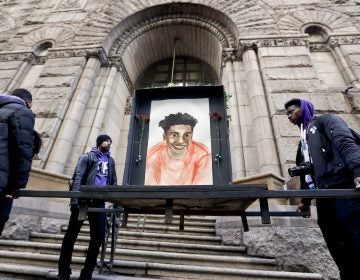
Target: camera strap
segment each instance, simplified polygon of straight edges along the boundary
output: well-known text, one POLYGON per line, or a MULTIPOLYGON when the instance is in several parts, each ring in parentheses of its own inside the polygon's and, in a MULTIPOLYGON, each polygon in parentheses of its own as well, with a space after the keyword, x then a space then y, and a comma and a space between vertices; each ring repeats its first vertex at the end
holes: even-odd
MULTIPOLYGON (((303 124, 301 124, 300 129, 300 134, 301 132, 300 138, 301 146, 301 150, 305 162, 310 162, 312 161, 310 155, 308 146, 307 141, 307 129, 305 129, 303 128, 303 124)), ((316 189, 316 187, 313 181, 313 179, 311 175, 310 174, 306 174, 305 176, 305 180, 308 185, 309 188, 312 189, 316 189)))
POLYGON ((301 124, 300 131, 300 137, 301 149, 303 157, 305 162, 310 162, 310 156, 308 147, 306 133, 307 135, 307 130, 305 129, 303 129, 303 124, 301 124))

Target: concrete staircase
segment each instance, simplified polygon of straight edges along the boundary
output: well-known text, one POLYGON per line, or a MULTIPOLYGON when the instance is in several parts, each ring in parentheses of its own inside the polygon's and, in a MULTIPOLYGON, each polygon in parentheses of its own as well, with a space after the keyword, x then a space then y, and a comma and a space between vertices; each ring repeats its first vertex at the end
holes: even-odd
MULTIPOLYGON (((120 231, 113 268, 113 274, 106 276, 106 268, 103 276, 95 274, 94 279, 130 279, 126 276, 139 278, 144 277, 150 277, 154 279, 222 279, 262 280, 273 279, 295 280, 300 279, 308 280, 322 279, 320 274, 277 271, 276 260, 264 258, 250 257, 246 255, 246 248, 242 246, 221 246, 221 239, 215 235, 215 219, 210 217, 185 217, 185 228, 182 232, 178 230, 179 218, 175 217, 173 225, 164 225, 164 216, 150 215, 140 219, 137 215, 129 215, 128 226, 120 231)), ((63 234, 50 234, 33 232, 29 241, 0 240, 0 279, 56 279, 58 258, 63 234)), ((89 239, 88 235, 89 229, 85 224, 76 243, 74 250, 72 266, 74 279, 78 276, 78 272, 83 264, 89 239)), ((67 230, 64 226, 63 231, 67 230)))

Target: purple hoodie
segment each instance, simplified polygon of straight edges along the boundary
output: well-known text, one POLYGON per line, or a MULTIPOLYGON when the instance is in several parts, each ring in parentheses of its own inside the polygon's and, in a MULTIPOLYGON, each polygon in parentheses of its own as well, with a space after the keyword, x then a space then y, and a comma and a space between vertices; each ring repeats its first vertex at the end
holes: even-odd
POLYGON ((313 118, 314 116, 314 108, 313 104, 309 101, 304 99, 300 99, 301 104, 302 118, 302 123, 304 127, 304 129, 307 128, 307 127, 313 118))
POLYGON ((97 185, 107 185, 108 174, 109 172, 109 160, 110 152, 103 153, 95 147, 94 147, 90 150, 93 152, 95 152, 98 158, 98 166, 97 173, 95 177, 94 184, 97 185))
POLYGON ((0 95, 0 104, 1 106, 9 103, 15 103, 24 104, 22 105, 26 106, 26 102, 20 98, 16 96, 4 95, 0 95))

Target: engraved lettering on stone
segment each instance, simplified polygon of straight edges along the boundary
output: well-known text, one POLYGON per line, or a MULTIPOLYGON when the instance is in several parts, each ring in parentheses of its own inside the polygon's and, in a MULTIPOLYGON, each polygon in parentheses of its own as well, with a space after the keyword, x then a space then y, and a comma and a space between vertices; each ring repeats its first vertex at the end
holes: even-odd
POLYGON ((61 0, 56 7, 55 11, 63 10, 67 10, 82 9, 85 5, 87 1, 88 0, 61 0))
POLYGON ((337 46, 344 45, 356 45, 360 43, 360 35, 350 35, 348 36, 338 36, 330 37, 330 39, 328 41, 328 45, 332 48, 339 47, 337 46))
POLYGON ((329 49, 327 45, 323 43, 311 43, 309 46, 310 51, 313 52, 320 52, 329 51, 329 49))

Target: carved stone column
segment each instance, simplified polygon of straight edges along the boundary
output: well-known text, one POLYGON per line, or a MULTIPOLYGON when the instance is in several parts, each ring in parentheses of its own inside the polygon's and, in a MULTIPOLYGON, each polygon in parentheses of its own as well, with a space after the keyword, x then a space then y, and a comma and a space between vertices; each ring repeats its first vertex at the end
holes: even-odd
POLYGON ((113 66, 112 66, 110 70, 110 72, 106 81, 102 96, 101 97, 99 105, 97 109, 96 113, 87 142, 85 150, 86 151, 90 150, 94 145, 94 142, 96 138, 99 134, 102 128, 102 124, 104 120, 106 114, 108 111, 110 101, 111 102, 114 92, 113 86, 118 72, 117 67, 113 66))
POLYGON ((15 89, 19 87, 22 81, 28 72, 31 67, 31 64, 34 59, 35 59, 35 55, 32 53, 30 53, 23 61, 20 67, 17 71, 14 77, 11 81, 7 87, 5 91, 10 93, 15 89))
POLYGON ((94 82, 98 74, 101 65, 104 60, 104 55, 101 49, 99 51, 88 53, 88 60, 86 64, 82 75, 62 124, 47 163, 44 169, 54 172, 63 173, 75 138, 77 134, 80 123, 88 101, 89 97, 94 85, 94 82))
POLYGON ((280 167, 275 140, 273 134, 271 122, 264 89, 256 53, 254 49, 248 49, 243 53, 243 58, 246 74, 247 89, 251 108, 251 112, 256 145, 259 166, 259 170, 261 173, 270 172, 274 174, 281 174, 280 167))
POLYGON ((343 53, 341 49, 341 44, 340 46, 339 38, 331 38, 328 43, 331 48, 334 52, 335 58, 341 68, 343 69, 344 73, 344 77, 347 83, 348 84, 354 86, 359 87, 359 84, 350 66, 346 60, 343 53))
POLYGON ((237 179, 241 178, 245 176, 245 171, 242 139, 240 123, 238 108, 236 83, 233 66, 233 63, 235 63, 236 55, 235 50, 231 49, 232 50, 225 50, 223 54, 223 58, 226 64, 226 71, 228 79, 228 92, 231 96, 229 100, 229 104, 231 117, 229 132, 230 130, 230 146, 232 153, 231 161, 232 165, 232 175, 233 179, 237 179))

